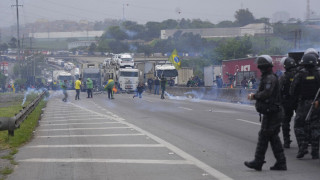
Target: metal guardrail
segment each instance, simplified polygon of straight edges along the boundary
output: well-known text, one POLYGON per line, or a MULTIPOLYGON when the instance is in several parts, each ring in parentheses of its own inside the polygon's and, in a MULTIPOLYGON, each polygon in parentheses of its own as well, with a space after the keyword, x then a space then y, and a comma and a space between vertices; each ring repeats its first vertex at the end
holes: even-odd
POLYGON ((45 95, 47 92, 48 91, 44 91, 34 100, 22 110, 17 114, 13 117, 0 117, 0 131, 7 130, 8 130, 8 134, 11 136, 14 136, 14 130, 20 127, 20 125, 27 117, 36 107, 45 95))

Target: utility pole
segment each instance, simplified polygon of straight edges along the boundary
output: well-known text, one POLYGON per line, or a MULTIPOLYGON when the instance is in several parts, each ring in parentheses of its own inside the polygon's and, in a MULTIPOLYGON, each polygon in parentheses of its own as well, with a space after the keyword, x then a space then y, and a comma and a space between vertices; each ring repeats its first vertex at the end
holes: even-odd
POLYGON ((270 29, 272 28, 266 26, 268 26, 266 23, 264 27, 265 41, 264 39, 265 43, 265 47, 266 49, 269 48, 270 44, 270 39, 268 37, 270 33, 270 29))
POLYGON ((310 18, 311 13, 310 6, 310 0, 307 0, 307 4, 306 15, 306 20, 308 21, 310 18))
POLYGON ((18 58, 20 61, 20 39, 19 24, 19 6, 21 6, 21 7, 23 6, 18 4, 18 0, 16 0, 16 5, 12 5, 11 7, 16 7, 17 17, 17 34, 18 48, 18 58))
POLYGON ((123 23, 126 19, 125 18, 125 6, 129 6, 129 4, 123 4, 123 23))

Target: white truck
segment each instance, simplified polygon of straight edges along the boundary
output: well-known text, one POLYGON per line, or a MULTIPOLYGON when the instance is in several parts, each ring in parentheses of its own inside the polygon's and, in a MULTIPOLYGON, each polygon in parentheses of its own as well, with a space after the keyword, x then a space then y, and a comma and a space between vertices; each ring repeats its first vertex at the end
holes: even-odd
POLYGON ((127 54, 129 53, 125 53, 123 54, 118 54, 114 55, 114 57, 116 60, 120 68, 130 67, 134 68, 134 60, 132 56, 133 55, 127 54))
POLYGON ((136 89, 138 85, 139 81, 139 71, 140 70, 136 69, 130 67, 126 67, 128 68, 121 68, 117 71, 118 81, 118 85, 120 89, 120 91, 125 92, 134 92, 136 89))
POLYGON ((165 64, 161 65, 156 65, 155 68, 154 76, 157 77, 161 78, 163 76, 169 80, 174 80, 174 84, 177 84, 177 80, 178 72, 172 64, 165 64))
POLYGON ((135 91, 139 81, 140 70, 134 68, 134 64, 132 56, 129 54, 116 54, 111 58, 106 58, 103 63, 101 72, 102 71, 104 75, 104 82, 107 82, 109 78, 113 79, 121 92, 131 92, 135 91), (126 62, 123 61, 127 58, 126 62))
POLYGON ((74 80, 74 76, 72 74, 62 70, 57 70, 53 71, 53 80, 56 85, 60 85, 64 80, 67 80, 68 82, 68 86, 67 84, 68 89, 73 89, 74 85, 73 86, 74 80))

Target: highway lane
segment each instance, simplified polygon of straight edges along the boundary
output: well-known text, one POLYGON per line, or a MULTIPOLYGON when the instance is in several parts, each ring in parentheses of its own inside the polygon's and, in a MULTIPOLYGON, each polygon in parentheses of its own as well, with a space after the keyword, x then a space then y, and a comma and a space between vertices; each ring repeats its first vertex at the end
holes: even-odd
POLYGON ((260 173, 247 169, 242 163, 246 160, 250 160, 253 158, 257 140, 257 135, 260 128, 259 117, 253 106, 220 102, 197 100, 175 100, 184 98, 175 98, 163 100, 156 96, 145 93, 142 99, 132 99, 131 95, 118 95, 115 100, 111 101, 101 98, 92 103, 91 109, 99 107, 105 108, 122 117, 128 121, 168 141, 194 156, 200 160, 235 179, 279 179, 279 177, 286 179, 300 179, 304 178, 311 179, 318 179, 318 172, 320 165, 319 160, 312 160, 308 154, 304 160, 297 160, 295 157, 297 150, 297 145, 292 131, 293 141, 292 148, 285 150, 288 161, 288 166, 289 170, 286 172, 275 172, 269 171, 269 167, 272 166, 275 160, 269 147, 266 161, 268 162, 263 166, 264 171, 260 173), (262 174, 267 173, 267 177, 262 174))
MULTIPOLYGON (((259 129, 259 122, 257 114, 252 106, 219 102, 186 99, 174 97, 170 99, 161 100, 159 96, 144 94, 142 99, 134 98, 129 94, 116 94, 114 100, 108 100, 105 94, 97 95, 92 99, 86 99, 83 92, 80 101, 75 101, 71 99, 70 103, 63 103, 58 99, 51 99, 42 121, 36 132, 35 139, 17 154, 17 159, 20 164, 14 173, 8 179, 19 179, 19 177, 32 177, 32 179, 41 179, 44 173, 49 177, 45 179, 53 179, 57 177, 64 179, 85 179, 89 177, 95 179, 228 179, 318 179, 319 161, 310 160, 310 155, 304 160, 298 160, 293 157, 297 151, 295 142, 292 149, 286 150, 289 171, 283 172, 274 172, 267 170, 275 161, 270 149, 262 173, 247 169, 242 162, 253 158, 259 129), (127 160, 139 159, 133 163, 127 160), (34 168, 29 170, 31 163, 34 168)), ((70 99, 74 93, 70 92, 70 99)))

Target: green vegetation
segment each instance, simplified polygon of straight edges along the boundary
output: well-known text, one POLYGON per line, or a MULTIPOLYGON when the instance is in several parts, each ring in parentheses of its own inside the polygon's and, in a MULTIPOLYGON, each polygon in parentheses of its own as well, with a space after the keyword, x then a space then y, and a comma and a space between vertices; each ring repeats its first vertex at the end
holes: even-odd
MULTIPOLYGON (((41 113, 41 109, 45 106, 45 102, 41 101, 37 107, 24 121, 21 125, 19 129, 15 130, 15 135, 12 137, 8 136, 8 132, 6 131, 0 131, 0 150, 3 149, 15 148, 18 147, 29 140, 31 138, 33 130, 34 130, 37 125, 37 122, 39 118, 41 113)), ((22 100, 20 96, 20 99, 16 98, 16 102, 15 100, 10 106, 2 107, 1 106, 0 111, 1 117, 12 117, 19 112, 22 108, 21 104, 22 100)), ((26 104, 28 104, 37 96, 35 95, 29 95, 27 99, 26 104)))
POLYGON ((0 174, 7 175, 11 174, 13 171, 13 169, 6 167, 4 169, 0 171, 0 174))

